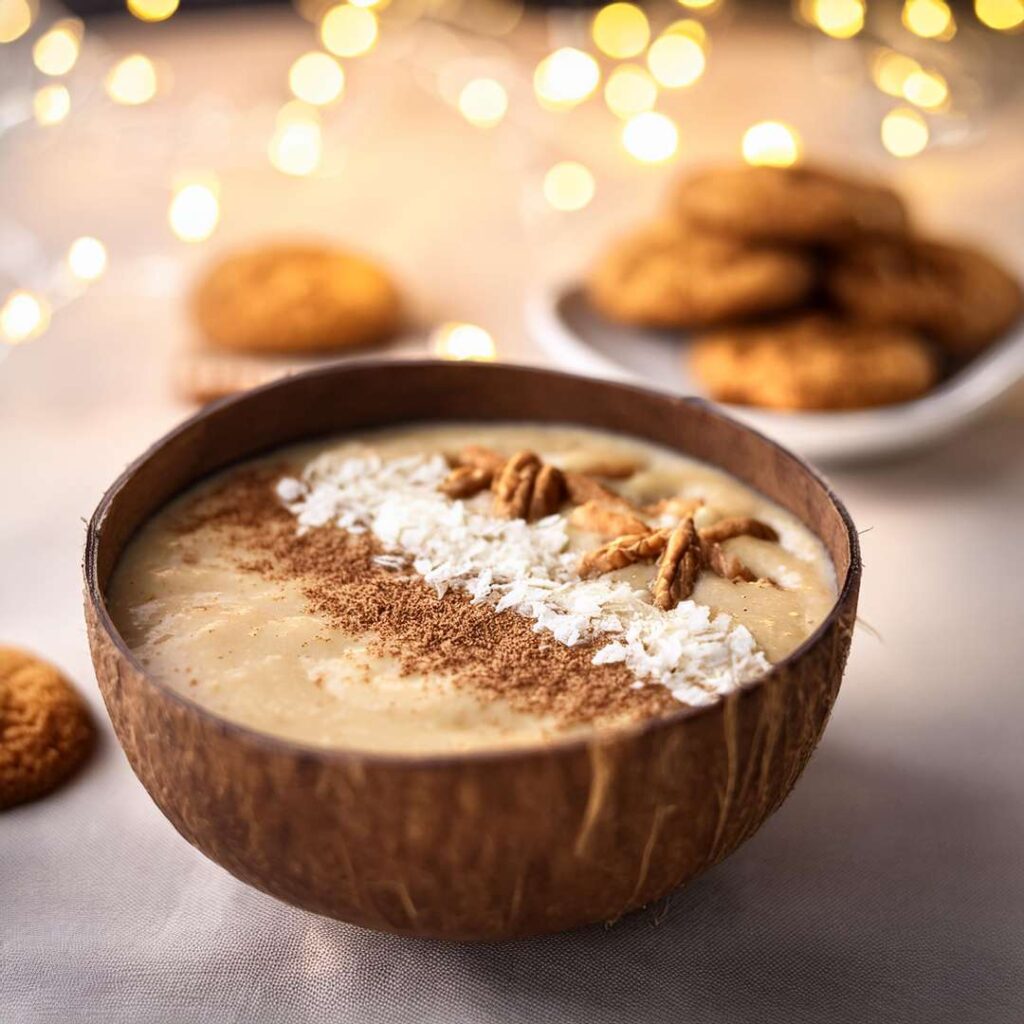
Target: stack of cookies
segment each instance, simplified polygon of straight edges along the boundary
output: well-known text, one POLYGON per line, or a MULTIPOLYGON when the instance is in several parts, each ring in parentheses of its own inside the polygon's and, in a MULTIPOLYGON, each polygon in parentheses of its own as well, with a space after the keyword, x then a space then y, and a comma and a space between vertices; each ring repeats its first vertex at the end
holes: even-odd
POLYGON ((933 388, 950 368, 982 351, 1008 329, 1022 312, 1022 292, 1017 280, 987 256, 971 248, 922 238, 912 230, 904 203, 893 190, 881 184, 816 167, 781 168, 739 166, 700 172, 679 182, 662 217, 611 246, 591 272, 588 287, 591 304, 608 319, 632 325, 696 333, 686 353, 697 378, 716 400, 788 410, 851 409, 913 400, 933 388))

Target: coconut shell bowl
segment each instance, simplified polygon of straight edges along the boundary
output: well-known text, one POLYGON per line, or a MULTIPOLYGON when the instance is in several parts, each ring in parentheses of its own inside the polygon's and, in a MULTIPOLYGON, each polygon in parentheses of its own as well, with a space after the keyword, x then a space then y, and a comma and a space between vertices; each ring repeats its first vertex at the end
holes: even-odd
POLYGON ((242 881, 299 907, 365 927, 413 936, 466 940, 498 940, 610 921, 659 898, 716 864, 754 834, 790 791, 819 740, 840 686, 855 617, 861 568, 856 535, 848 515, 820 477, 796 457, 699 400, 675 398, 629 386, 514 366, 389 361, 332 367, 298 375, 208 407, 171 432, 130 465, 104 496, 89 525, 85 560, 86 612, 93 662, 114 730, 137 776, 166 817, 189 842, 242 881), (108 612, 104 591, 120 555, 138 527, 175 495, 219 469, 285 444, 379 426, 441 420, 517 420, 572 423, 634 435, 719 466, 795 514, 822 540, 835 566, 839 596, 829 616, 804 644, 757 681, 718 703, 585 738, 490 753, 403 756, 307 746, 227 721, 147 675, 119 634, 108 612))

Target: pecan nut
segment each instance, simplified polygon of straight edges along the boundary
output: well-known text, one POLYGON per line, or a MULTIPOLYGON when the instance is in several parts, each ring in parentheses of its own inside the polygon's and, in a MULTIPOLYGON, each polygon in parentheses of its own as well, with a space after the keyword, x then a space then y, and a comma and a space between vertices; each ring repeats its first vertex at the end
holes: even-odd
POLYGON ((691 596, 703 563, 700 542, 692 517, 685 520, 672 529, 658 563, 658 569, 653 584, 653 599, 656 606, 665 611, 672 609, 680 602, 691 596))
POLYGON ((451 499, 462 499, 470 497, 490 487, 494 475, 488 471, 474 466, 456 466, 439 486, 439 490, 451 499))
POLYGON ((668 539, 669 530, 647 531, 643 534, 622 536, 596 549, 584 554, 580 562, 579 570, 581 577, 592 577, 629 566, 638 562, 653 561, 662 552, 668 539))
POLYGON ((604 537, 613 538, 626 535, 640 535, 650 531, 647 524, 635 516, 603 502, 592 499, 574 509, 570 516, 570 523, 579 529, 604 537))

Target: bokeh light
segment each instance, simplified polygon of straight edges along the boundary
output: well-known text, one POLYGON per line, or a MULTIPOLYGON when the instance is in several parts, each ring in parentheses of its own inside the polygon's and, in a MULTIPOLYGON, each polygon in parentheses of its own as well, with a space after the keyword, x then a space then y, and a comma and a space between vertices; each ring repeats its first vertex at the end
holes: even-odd
POLYGON ((0 310, 0 333, 5 341, 15 344, 30 340, 44 332, 50 322, 50 308, 44 297, 24 289, 19 289, 9 294, 0 310))
POLYGON ((312 51, 302 55, 293 62, 289 71, 289 87, 294 95, 305 102, 317 105, 326 105, 341 97, 345 84, 345 77, 343 69, 336 59, 330 55, 319 51, 312 51))
POLYGON ((1024 26, 1024 0, 975 0, 974 5, 975 14, 980 21, 988 27, 1000 31, 1014 31, 1024 26))
POLYGON ((73 275, 83 281, 91 282, 100 278, 106 270, 108 259, 106 248, 97 238, 89 236, 84 236, 76 239, 70 246, 67 255, 67 263, 73 275))
POLYGON ((691 10, 699 10, 707 12, 720 6, 721 0, 677 0, 679 5, 691 10))
POLYGON ((949 40, 955 34, 956 26, 952 10, 946 0, 904 0, 901 17, 903 24, 908 30, 923 38, 943 40, 949 40))
POLYGON ((33 113, 37 123, 44 126, 54 125, 63 121, 69 115, 71 104, 71 97, 68 89, 63 84, 51 84, 38 88, 33 97, 33 113))
POLYGON ((552 166, 545 175, 543 183, 543 194, 548 203, 557 210, 568 212, 579 210, 587 206, 593 198, 596 189, 594 176, 588 168, 582 164, 574 161, 563 161, 552 166))
POLYGON ((858 34, 864 26, 865 14, 865 0, 813 0, 810 7, 809 20, 827 35, 839 39, 848 39, 858 34))
POLYGON ((794 165, 799 159, 802 151, 802 142, 796 129, 784 123, 776 121, 763 121, 752 126, 745 132, 742 142, 742 154, 746 162, 751 165, 785 167, 794 165))
POLYGON ((105 80, 105 89, 111 100, 124 105, 141 105, 153 99, 157 92, 158 82, 156 69, 152 61, 142 54, 132 54, 119 61, 108 74, 105 80))
POLYGON ((652 111, 638 114, 626 121, 622 131, 622 143, 629 154, 643 163, 659 163, 670 159, 678 149, 678 130, 675 124, 663 114, 652 111))
POLYGON ((650 27, 646 14, 633 3, 617 2, 604 7, 594 16, 591 27, 592 35, 595 45, 609 57, 620 59, 632 57, 642 52, 646 47, 650 38, 650 27))
POLYGON ((33 47, 33 61, 38 71, 51 76, 64 75, 72 69, 77 61, 80 51, 82 25, 76 19, 65 19, 58 22, 37 39, 33 47))
POLYGON ((0 44, 13 42, 22 36, 31 27, 33 16, 33 11, 27 0, 0 0, 0 44))
POLYGON ((552 53, 539 62, 534 74, 534 90, 541 104, 552 109, 563 109, 577 105, 593 93, 600 81, 600 70, 596 60, 589 54, 571 47, 564 47, 552 53))
POLYGON ((644 67, 634 64, 622 64, 611 72, 604 89, 605 101, 610 110, 618 117, 625 118, 650 110, 654 107, 658 94, 657 83, 644 67))
POLYGON ((178 9, 180 0, 126 0, 128 9, 131 14, 143 21, 150 22, 159 22, 170 18, 178 9))
POLYGON ((702 46, 693 38, 680 32, 669 32, 659 37, 651 46, 647 55, 647 64, 652 74, 659 84, 667 88, 681 88, 691 85, 699 79, 706 67, 706 58, 702 46))
POLYGON ((220 216, 220 206, 216 187, 211 183, 194 181, 180 184, 176 190, 169 208, 169 222, 174 234, 183 241, 198 242, 210 237, 218 224, 220 216))
POLYGON ((369 52, 375 44, 378 36, 378 24, 376 16, 372 10, 348 4, 342 4, 330 8, 324 15, 320 28, 321 40, 326 49, 337 56, 346 57, 355 57, 369 52))
POLYGON ((496 345, 490 333, 480 326, 470 323, 451 322, 442 324, 431 333, 430 344, 432 352, 440 358, 459 361, 469 360, 478 361, 493 361, 496 357, 496 345))
POLYGON ((684 18, 672 22, 663 30, 662 35, 677 34, 690 38, 706 51, 707 47, 707 31, 701 22, 691 18, 684 18))
POLYGON ((922 115, 912 108, 901 107, 890 111, 883 119, 881 126, 881 139, 886 150, 893 155, 902 158, 912 157, 925 149, 929 139, 929 131, 928 126, 922 115))
POLYGON ((466 83, 460 91, 458 98, 458 108, 463 117, 470 123, 478 127, 489 128, 495 126, 503 120, 508 108, 508 95, 502 84, 493 78, 476 78, 466 83))
POLYGON ((909 56, 888 49, 880 49, 874 55, 871 66, 872 78, 879 89, 890 96, 900 97, 904 95, 905 83, 910 76, 921 69, 919 63, 909 56))
POLYGON ((314 120, 295 120, 279 124, 268 146, 268 156, 273 166, 282 172, 294 176, 305 176, 314 172, 320 165, 322 154, 322 135, 320 125, 314 120))
POLYGON ((931 110, 938 110, 946 105, 949 98, 949 88, 945 78, 939 72, 916 69, 906 78, 903 88, 903 94, 906 99, 917 106, 931 110))

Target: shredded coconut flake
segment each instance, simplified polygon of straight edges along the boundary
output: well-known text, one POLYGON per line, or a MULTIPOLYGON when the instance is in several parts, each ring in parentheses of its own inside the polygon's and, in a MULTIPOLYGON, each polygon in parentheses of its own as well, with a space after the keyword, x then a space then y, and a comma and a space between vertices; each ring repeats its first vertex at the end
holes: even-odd
POLYGON ((624 663, 640 683, 653 680, 669 688, 677 699, 691 705, 709 704, 771 668, 748 630, 723 613, 712 618, 709 608, 685 600, 667 613, 654 607, 647 591, 608 577, 582 581, 576 572, 577 554, 570 551, 566 516, 558 513, 532 524, 491 516, 485 498, 453 502, 437 490, 449 470, 441 455, 403 457, 384 460, 371 451, 346 458, 328 452, 309 463, 300 479, 284 478, 277 485, 277 496, 297 519, 299 532, 331 524, 351 532, 370 531, 386 551, 375 559, 378 566, 397 571, 413 570, 442 597, 451 587, 467 593, 475 604, 490 604, 498 614, 509 610, 535 621, 534 629, 569 647, 585 642, 601 643, 593 657, 594 664, 624 663))

